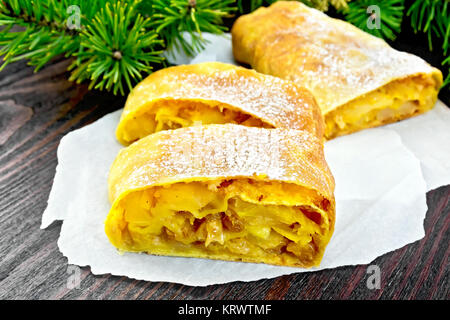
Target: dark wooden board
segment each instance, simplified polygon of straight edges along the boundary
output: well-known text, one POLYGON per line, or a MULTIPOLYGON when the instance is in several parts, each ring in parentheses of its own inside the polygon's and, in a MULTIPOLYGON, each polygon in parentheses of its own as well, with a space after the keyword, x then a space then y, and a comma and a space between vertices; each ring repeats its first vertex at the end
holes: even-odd
POLYGON ((370 290, 367 286, 367 266, 344 267, 312 273, 297 274, 246 283, 241 282, 203 287, 192 287, 168 283, 153 283, 109 275, 93 276, 88 268, 81 268, 81 282, 79 288, 67 289, 70 276, 66 258, 59 252, 57 244, 61 223, 54 223, 46 230, 39 230, 42 213, 46 205, 57 163, 56 152, 61 137, 70 131, 90 123, 110 112, 122 107, 126 99, 95 91, 88 91, 85 86, 76 86, 67 81, 66 61, 61 60, 53 63, 36 74, 22 62, 10 65, 0 73, 0 299, 207 299, 406 299, 450 299, 448 261, 449 255, 450 185, 427 193, 428 212, 424 223, 426 234, 424 239, 377 258, 372 264, 379 265, 381 272, 381 289, 370 290))

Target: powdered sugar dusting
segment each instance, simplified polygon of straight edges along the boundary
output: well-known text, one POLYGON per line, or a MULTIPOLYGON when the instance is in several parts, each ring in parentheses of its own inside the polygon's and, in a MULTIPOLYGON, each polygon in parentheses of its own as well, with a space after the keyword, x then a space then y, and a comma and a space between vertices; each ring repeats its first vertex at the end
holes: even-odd
POLYGON ((203 100, 214 104, 225 104, 244 113, 251 115, 274 127, 301 129, 320 134, 319 124, 314 119, 314 114, 320 112, 314 99, 308 91, 280 78, 259 74, 251 70, 216 62, 211 62, 192 65, 185 65, 164 69, 153 74, 136 86, 129 97, 121 120, 129 118, 142 107, 159 99, 166 99, 184 101, 188 100, 193 101, 203 100))
POLYGON ((328 197, 333 197, 334 181, 324 159, 322 142, 313 135, 305 131, 277 129, 264 129, 228 124, 220 125, 197 126, 156 133, 140 140, 120 152, 111 169, 109 185, 114 199, 125 191, 150 186, 205 179, 229 179, 235 177, 252 178, 273 181, 289 182, 307 186, 316 190, 328 197))
POLYGON ((319 11, 297 2, 277 2, 270 7, 239 18, 232 30, 236 45, 234 51, 258 71, 291 80, 311 90, 324 113, 329 111, 353 99, 376 89, 393 80, 419 74, 428 74, 439 71, 432 67, 419 57, 393 49, 384 41, 368 34, 350 24, 340 20, 331 18, 319 11))

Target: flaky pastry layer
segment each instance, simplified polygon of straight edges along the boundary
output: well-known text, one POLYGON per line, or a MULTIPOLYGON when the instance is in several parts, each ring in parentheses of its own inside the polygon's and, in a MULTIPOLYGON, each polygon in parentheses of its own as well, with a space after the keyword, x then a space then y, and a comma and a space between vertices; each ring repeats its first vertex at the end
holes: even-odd
POLYGON ((442 84, 442 73, 417 56, 393 49, 383 40, 373 36, 344 21, 331 18, 321 12, 296 1, 278 1, 267 8, 262 7, 250 14, 239 17, 233 26, 232 31, 233 52, 236 60, 249 64, 259 72, 290 80, 309 89, 314 95, 325 118, 326 126, 325 135, 328 139, 363 129, 401 120, 426 111, 432 108, 436 102, 439 89, 442 84))
POLYGON ((128 98, 115 135, 121 143, 127 145, 154 132, 196 125, 234 123, 248 126, 272 128, 284 128, 305 130, 319 135, 323 134, 324 125, 320 110, 317 105, 314 98, 307 90, 292 83, 275 77, 264 75, 248 69, 218 62, 209 62, 192 65, 184 65, 162 69, 150 75, 133 89, 128 98))
POLYGON ((112 244, 121 250, 157 254, 265 263, 290 266, 310 267, 318 265, 333 231, 335 217, 334 180, 324 159, 322 140, 310 133, 300 130, 266 129, 227 124, 219 125, 196 126, 152 134, 134 143, 121 151, 112 165, 108 181, 110 198, 112 205, 105 224, 105 230, 112 244))

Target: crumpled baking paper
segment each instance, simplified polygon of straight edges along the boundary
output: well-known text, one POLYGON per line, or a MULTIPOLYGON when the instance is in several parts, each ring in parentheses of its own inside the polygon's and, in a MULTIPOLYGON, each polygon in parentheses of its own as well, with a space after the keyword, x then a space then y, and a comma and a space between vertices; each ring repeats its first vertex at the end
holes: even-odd
MULTIPOLYGON (((326 158, 336 180, 336 224, 334 234, 326 250, 320 268, 305 269, 258 264, 175 257, 167 257, 133 253, 120 254, 109 242, 104 232, 104 221, 110 208, 107 193, 107 177, 110 166, 122 146, 116 141, 114 132, 122 110, 112 113, 87 126, 72 132, 63 137, 57 152, 58 164, 47 207, 43 215, 41 228, 45 228, 56 220, 63 220, 58 246, 70 265, 90 266, 92 274, 124 275, 132 278, 153 281, 164 281, 201 286, 237 281, 251 281, 300 272, 313 271, 347 265, 367 264, 379 256, 420 239, 424 236, 423 222, 427 209, 425 191, 450 183, 450 146, 450 111, 443 103, 439 102, 432 111, 415 118, 380 128, 371 129, 335 139, 325 144, 326 158)), ((193 60, 180 56, 178 62, 186 63, 218 60, 232 63, 231 46, 227 37, 213 37, 206 35, 211 42, 204 51, 193 60)))

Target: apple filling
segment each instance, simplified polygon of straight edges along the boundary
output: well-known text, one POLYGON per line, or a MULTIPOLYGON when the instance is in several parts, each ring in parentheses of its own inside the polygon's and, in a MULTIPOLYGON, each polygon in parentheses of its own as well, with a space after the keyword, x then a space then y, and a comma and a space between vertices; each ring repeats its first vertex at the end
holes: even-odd
POLYGON ((167 186, 155 187, 130 193, 113 206, 113 210, 106 220, 106 232, 112 243, 121 250, 179 256, 187 256, 240 261, 262 261, 266 263, 305 267, 317 265, 323 254, 324 248, 329 241, 333 220, 329 218, 327 213, 331 208, 329 201, 311 190, 296 185, 257 181, 245 179, 224 181, 177 183, 167 186))
POLYGON ((331 139, 337 136, 348 134, 368 127, 373 127, 398 121, 426 111, 432 108, 437 99, 436 83, 433 79, 416 76, 417 77, 403 79, 394 81, 382 87, 348 103, 325 115, 326 129, 326 138, 331 139))
POLYGON ((270 124, 265 123, 259 119, 248 114, 219 105, 210 105, 206 103, 192 101, 162 100, 154 104, 152 108, 134 116, 132 121, 127 122, 127 129, 124 133, 123 140, 131 143, 152 133, 164 130, 174 129, 196 125, 217 124, 233 123, 247 126, 273 128, 270 124))

